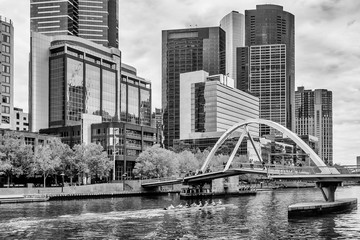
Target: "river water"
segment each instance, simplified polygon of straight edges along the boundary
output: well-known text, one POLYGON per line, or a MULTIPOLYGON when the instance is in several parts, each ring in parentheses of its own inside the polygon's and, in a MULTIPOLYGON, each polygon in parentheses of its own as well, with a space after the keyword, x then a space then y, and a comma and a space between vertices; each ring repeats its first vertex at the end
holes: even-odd
MULTIPOLYGON (((6 204, 0 205, 0 239, 360 239, 360 208, 354 209, 349 213, 333 214, 320 217, 310 217, 294 220, 288 220, 287 213, 287 206, 294 203, 318 200, 322 200, 321 191, 315 188, 305 189, 286 189, 260 192, 255 196, 244 196, 220 198, 223 203, 232 203, 233 207, 209 210, 173 213, 167 212, 160 208, 182 202, 177 194, 149 197, 139 197, 61 201, 53 201, 40 203, 18 204, 6 204)), ((351 187, 341 187, 336 192, 336 198, 347 198, 356 197, 360 200, 360 185, 351 187)))

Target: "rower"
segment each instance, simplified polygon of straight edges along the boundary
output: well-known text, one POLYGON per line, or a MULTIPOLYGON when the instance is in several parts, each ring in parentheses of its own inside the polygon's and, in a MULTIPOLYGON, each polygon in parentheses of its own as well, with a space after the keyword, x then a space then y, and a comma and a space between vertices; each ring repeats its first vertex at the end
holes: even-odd
POLYGON ((213 205, 211 206, 216 206, 216 202, 214 201, 213 200, 211 204, 213 205))
POLYGON ((206 200, 203 206, 204 207, 208 206, 208 201, 206 200))
POLYGON ((223 203, 221 201, 220 198, 217 204, 220 205, 223 203))
POLYGON ((183 206, 181 203, 180 204, 175 207, 177 208, 182 208, 183 206))

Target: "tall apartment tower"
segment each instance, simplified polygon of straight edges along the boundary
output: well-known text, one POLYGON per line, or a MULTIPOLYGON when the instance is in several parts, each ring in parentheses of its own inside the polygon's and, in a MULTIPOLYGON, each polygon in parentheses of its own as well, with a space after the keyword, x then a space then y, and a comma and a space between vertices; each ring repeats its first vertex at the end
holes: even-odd
POLYGON ((60 35, 70 35, 82 37, 107 47, 113 47, 118 48, 119 0, 65 0, 61 1, 55 0, 31 0, 31 8, 30 12, 31 26, 31 31, 38 32, 49 36, 60 35))
POLYGON ((14 101, 14 79, 13 75, 14 71, 14 30, 12 21, 0 16, 0 43, 1 47, 0 56, 0 66, 1 88, 1 120, 0 129, 14 129, 15 125, 15 121, 13 117, 14 101))
MULTIPOLYGON (((260 118, 268 119, 276 122, 294 131, 295 122, 294 118, 295 72, 294 56, 295 58, 294 25, 294 15, 283 10, 282 6, 268 4, 266 5, 257 5, 256 10, 245 10, 245 49, 237 49, 238 55, 238 68, 243 71, 238 71, 237 80, 239 84, 238 88, 245 91, 249 91, 260 99, 260 118)), ((260 135, 269 134, 273 133, 269 127, 265 126, 261 126, 260 131, 260 135)))
POLYGON ((166 148, 173 146, 173 139, 179 139, 180 133, 180 112, 179 108, 180 100, 180 73, 202 70, 208 71, 210 75, 219 74, 225 74, 225 42, 226 40, 225 31, 219 27, 208 27, 206 28, 195 28, 171 30, 166 30, 162 31, 162 101, 163 113, 164 135, 164 144, 166 148))
POLYGON ((333 162, 333 142, 332 99, 332 92, 324 89, 306 90, 302 87, 299 87, 295 93, 295 117, 296 125, 295 132, 299 135, 312 135, 317 137, 319 141, 319 156, 323 159, 325 163, 332 164, 333 162))
POLYGON ((237 74, 236 65, 236 49, 239 47, 244 47, 245 37, 245 20, 244 15, 236 11, 232 11, 221 19, 220 23, 220 27, 226 32, 226 73, 231 79, 236 79, 236 72, 237 74))

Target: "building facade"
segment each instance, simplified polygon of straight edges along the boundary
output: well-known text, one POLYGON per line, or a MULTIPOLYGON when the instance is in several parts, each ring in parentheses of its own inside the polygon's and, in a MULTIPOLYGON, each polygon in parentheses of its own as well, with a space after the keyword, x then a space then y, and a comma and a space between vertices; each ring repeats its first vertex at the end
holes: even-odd
MULTIPOLYGON (((236 75, 237 71, 236 66, 236 48, 240 47, 244 47, 245 37, 245 20, 244 15, 236 11, 232 11, 221 19, 220 23, 220 27, 225 31, 226 35, 226 73, 231 79, 236 79, 236 75)), ((235 82, 235 83, 237 87, 237 83, 235 82)))
MULTIPOLYGON (((182 120, 180 124, 180 140, 187 143, 192 142, 197 142, 201 143, 201 148, 205 147, 205 142, 210 143, 206 147, 211 147, 223 133, 235 124, 247 119, 259 118, 259 99, 250 94, 234 88, 234 80, 221 74, 209 76, 206 71, 198 71, 180 74, 180 117, 182 120)), ((259 128, 255 125, 249 125, 249 132, 255 138, 259 138, 259 128)), ((236 135, 239 137, 240 133, 236 135)))
POLYGON ((65 0, 61 1, 55 0, 30 0, 30 27, 31 31, 42 33, 49 36, 60 35, 71 35, 78 36, 79 30, 79 17, 78 0, 65 0))
POLYGON ((119 0, 78 0, 79 4, 79 37, 85 38, 92 41, 105 46, 119 48, 119 40, 118 42, 119 35, 118 31, 119 25, 119 0))
POLYGON ((47 36, 35 32, 31 32, 30 75, 29 91, 30 131, 34 132, 43 128, 76 125, 81 124, 81 113, 89 114, 101 116, 103 121, 119 121, 120 84, 121 66, 121 54, 119 50, 115 48, 107 48, 82 38, 67 35, 57 36, 47 36))
POLYGON ((23 109, 14 107, 16 108, 13 109, 13 118, 15 122, 15 126, 14 126, 13 130, 20 131, 29 131, 29 120, 28 113, 23 112, 23 109))
POLYGON ((1 47, 0 56, 0 68, 1 90, 1 118, 0 129, 13 129, 15 124, 13 117, 14 97, 14 29, 12 21, 1 16, 0 17, 0 43, 1 47))
POLYGON ((151 126, 151 83, 147 80, 138 76, 137 75, 136 69, 123 63, 122 62, 121 82, 120 105, 120 120, 123 122, 128 122, 134 124, 145 126, 151 126))
POLYGON ((295 94, 295 115, 296 125, 295 132, 299 135, 305 135, 307 134, 312 135, 318 138, 318 154, 320 158, 322 158, 325 163, 329 164, 333 164, 333 123, 332 100, 332 92, 324 89, 309 90, 305 90, 303 86, 298 88, 295 94))
MULTIPOLYGON (((246 48, 238 50, 238 67, 242 72, 238 71, 237 81, 240 85, 238 88, 245 91, 249 91, 260 99, 260 117, 274 121, 284 126, 293 131, 295 126, 294 112, 295 90, 295 49, 294 16, 290 13, 284 11, 282 6, 268 4, 264 5, 257 5, 256 10, 245 10, 245 44, 246 48)), ((271 134, 277 133, 265 126, 261 126, 260 135, 271 134)))
POLYGON ((62 35, 70 35, 82 37, 107 47, 113 47, 118 48, 119 8, 119 0, 65 0, 61 1, 55 0, 31 0, 30 5, 30 21, 31 31, 38 32, 49 36, 62 35))
POLYGON ((179 107, 180 103, 180 74, 182 73, 200 70, 204 70, 212 74, 225 74, 226 70, 225 61, 226 52, 225 47, 225 43, 226 39, 224 30, 219 27, 210 27, 208 28, 197 28, 170 30, 166 30, 162 31, 162 101, 163 113, 164 135, 164 144, 166 148, 173 146, 173 139, 179 139, 180 133, 180 111, 179 107))

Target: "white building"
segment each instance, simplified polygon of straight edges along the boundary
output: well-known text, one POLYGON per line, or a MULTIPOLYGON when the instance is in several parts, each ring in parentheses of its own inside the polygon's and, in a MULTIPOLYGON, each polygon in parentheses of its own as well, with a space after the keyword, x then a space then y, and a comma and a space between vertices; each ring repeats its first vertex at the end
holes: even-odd
POLYGON ((232 11, 221 19, 220 23, 220 27, 226 32, 226 72, 231 79, 236 79, 236 47, 244 47, 245 37, 245 19, 244 15, 236 11, 232 11))
MULTIPOLYGON (((259 99, 250 94, 234 88, 234 80, 223 75, 218 75, 208 76, 207 72, 201 70, 199 71, 191 72, 180 74, 180 140, 185 139, 207 138, 205 137, 217 138, 229 128, 233 126, 234 124, 246 119, 259 118, 259 99)), ((259 130, 257 126, 249 125, 249 132, 255 137, 259 137, 259 130)))

